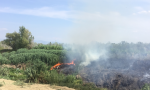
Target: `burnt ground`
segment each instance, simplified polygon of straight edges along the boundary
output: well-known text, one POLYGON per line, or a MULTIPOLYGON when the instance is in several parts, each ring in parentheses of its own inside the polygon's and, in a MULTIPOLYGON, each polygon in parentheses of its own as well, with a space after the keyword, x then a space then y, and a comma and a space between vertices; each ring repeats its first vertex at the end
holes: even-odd
MULTIPOLYGON (((95 62, 97 64, 92 63, 89 65, 81 69, 80 70, 79 74, 82 78, 84 82, 84 83, 93 82, 97 87, 101 87, 108 88, 108 90, 141 90, 145 83, 150 83, 150 60, 137 60, 132 63, 120 62, 118 63, 114 62, 110 62, 106 64, 103 64, 106 62, 101 63, 95 62)), ((75 72, 75 66, 73 65, 69 66, 60 66, 58 70, 59 72, 63 72, 65 74, 71 74, 75 72)))
POLYGON ((92 65, 85 67, 82 71, 81 69, 80 74, 84 81, 89 82, 93 82, 95 83, 97 87, 101 87, 108 88, 110 90, 141 90, 141 89, 145 83, 150 83, 150 60, 136 60, 132 65, 128 64, 127 66, 131 66, 129 67, 125 67, 124 64, 126 63, 119 63, 119 64, 115 66, 114 66, 112 62, 111 63, 110 65, 103 67, 103 68, 98 65, 92 67, 92 65), (109 66, 112 65, 113 67, 109 66), (118 69, 117 67, 118 66, 118 69))

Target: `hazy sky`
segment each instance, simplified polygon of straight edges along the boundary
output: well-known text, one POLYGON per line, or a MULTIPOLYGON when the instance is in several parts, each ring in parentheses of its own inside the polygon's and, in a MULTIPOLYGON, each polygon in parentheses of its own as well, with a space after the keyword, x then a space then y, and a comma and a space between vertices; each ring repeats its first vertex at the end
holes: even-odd
POLYGON ((0 0, 0 40, 6 39, 5 38, 6 33, 11 33, 15 31, 19 32, 19 26, 25 26, 32 34, 35 38, 35 42, 40 40, 48 42, 52 41, 63 42, 72 42, 77 43, 95 41, 107 43, 105 42, 113 42, 117 43, 121 41, 136 42, 140 41, 142 42, 146 42, 150 43, 150 0, 0 0))

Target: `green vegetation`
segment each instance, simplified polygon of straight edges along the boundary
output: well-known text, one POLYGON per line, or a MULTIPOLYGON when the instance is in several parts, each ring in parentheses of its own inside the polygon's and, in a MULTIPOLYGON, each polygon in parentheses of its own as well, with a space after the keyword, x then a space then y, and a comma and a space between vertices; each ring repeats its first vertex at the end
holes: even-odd
POLYGON ((2 77, 2 78, 9 77, 6 79, 17 80, 17 81, 13 84, 18 85, 23 87, 24 83, 25 80, 25 82, 34 83, 40 83, 53 84, 63 86, 67 86, 71 88, 74 88, 78 90, 104 90, 106 89, 95 88, 97 87, 93 85, 95 84, 88 84, 90 85, 83 84, 81 79, 77 79, 76 80, 75 75, 67 75, 67 76, 62 73, 59 73, 55 70, 49 71, 49 67, 43 62, 39 60, 40 61, 34 62, 27 62, 30 63, 26 66, 29 67, 25 70, 21 70, 17 68, 16 69, 10 68, 5 67, 1 68, 0 72, 2 77))
POLYGON ((105 88, 98 88, 92 83, 80 84, 66 83, 58 83, 60 84, 55 84, 61 86, 66 86, 70 88, 75 88, 77 90, 108 90, 105 88))
POLYGON ((141 90, 150 90, 150 84, 145 84, 141 90))
POLYGON ((50 71, 50 68, 54 65, 59 62, 65 62, 66 58, 67 60, 66 54, 71 51, 67 51, 63 49, 61 44, 51 44, 49 45, 38 45, 32 49, 29 49, 23 48, 15 50, 17 51, 5 52, 1 54, 0 55, 0 65, 7 64, 14 65, 23 64, 23 62, 26 66, 27 67, 23 70, 22 70, 18 68, 14 69, 15 68, 0 67, 0 76, 1 78, 5 78, 13 80, 16 80, 15 85, 18 85, 23 87, 24 83, 24 82, 35 83, 40 83, 53 84, 63 86, 67 86, 71 88, 74 88, 78 90, 105 90, 103 89, 97 88, 96 86, 92 86, 95 84, 91 84, 87 85, 83 84, 81 79, 76 79, 76 74, 66 75, 65 75, 62 73, 58 73, 55 69, 50 71))
MULTIPOLYGON (((116 43, 105 44, 105 48, 106 47, 108 46, 108 48, 107 48, 109 52, 110 56, 110 57, 115 58, 119 58, 130 59, 134 59, 135 57, 141 59, 148 59, 148 58, 150 54, 150 43, 144 43, 140 42, 136 43, 130 43, 123 41, 121 43, 115 44, 116 43)), ((103 46, 104 44, 100 44, 100 46, 103 46)))
POLYGON ((24 63, 28 61, 36 61, 37 59, 40 60, 49 65, 54 65, 60 61, 61 62, 63 62, 61 61, 67 57, 65 57, 66 51, 62 50, 52 50, 36 49, 29 49, 31 50, 23 49, 18 49, 20 50, 9 52, 11 53, 6 52, 1 55, 0 56, 0 64, 12 64, 17 65, 19 63, 24 63))
POLYGON ((54 44, 56 45, 51 44, 49 45, 39 45, 34 47, 34 49, 40 49, 53 50, 63 50, 64 49, 61 44, 54 44))
MULTIPOLYGON (((37 45, 31 49, 24 48, 18 49, 15 51, 10 50, 2 53, 1 55, 0 53, 0 62, 1 66, 3 64, 17 65, 16 66, 19 64, 25 63, 27 68, 25 70, 9 68, 5 67, 0 67, 0 74, 1 78, 5 78, 13 80, 17 80, 18 81, 14 84, 18 85, 23 86, 23 82, 38 83, 54 84, 56 85, 65 86, 79 90, 106 90, 108 89, 101 88, 97 88, 94 84, 90 83, 84 84, 83 83, 81 79, 77 79, 75 78, 75 74, 71 75, 67 75, 67 76, 62 73, 58 73, 57 70, 52 70, 50 71, 51 66, 52 66, 59 62, 66 62, 67 58, 66 54, 73 55, 73 52, 64 49, 61 44, 54 44, 44 45, 38 44, 40 45, 37 45), (21 82, 20 84, 17 82, 21 82)), ((131 52, 133 56, 135 54, 139 54, 141 55, 138 51, 139 47, 136 48, 126 48, 128 45, 131 47, 132 47, 130 44, 119 44, 113 44, 109 45, 110 55, 114 56, 115 59, 117 55, 120 56, 123 54, 128 56, 131 52), (122 49, 123 47, 127 49, 122 49)), ((149 86, 147 84, 141 89, 144 90, 149 90, 149 86)), ((146 50, 149 49, 149 46, 146 46, 146 43, 144 47, 148 49, 144 49, 146 54, 148 54, 150 53, 146 50)), ((133 43, 133 47, 134 47, 137 45, 133 43)), ((107 48, 107 45, 104 47, 107 48)), ((78 64, 75 65, 78 66, 78 64)), ((102 43, 101 46, 102 48, 102 43)))
MULTIPOLYGON (((59 62, 67 62, 64 60, 67 60, 66 54, 70 54, 69 55, 73 54, 73 52, 65 50, 62 46, 61 44, 56 44, 43 45, 39 44, 34 47, 31 49, 24 48, 18 49, 15 51, 10 50, 6 51, 1 54, 0 55, 0 64, 12 64, 17 66, 18 64, 25 63, 27 68, 24 70, 9 68, 3 67, 2 69, 0 66, 0 76, 4 78, 15 80, 19 80, 16 83, 20 81, 28 82, 33 83, 40 83, 53 84, 63 86, 67 86, 71 88, 74 88, 78 90, 107 90, 103 88, 100 88, 102 89, 96 87, 94 84, 83 84, 81 79, 77 79, 76 80, 75 75, 67 75, 67 76, 62 73, 59 73, 55 70, 50 71, 51 66, 52 66, 59 62)), ((113 44, 109 45, 110 55, 114 56, 115 59, 116 57, 115 58, 116 55, 121 56, 122 54, 126 55, 129 55, 131 52, 133 56, 134 54, 138 54, 142 55, 138 52, 140 47, 139 47, 135 48, 136 44, 132 44, 120 43, 118 44, 113 44), (135 47, 133 48, 126 48, 129 47, 135 47), (125 50, 123 49, 121 48, 125 48, 125 50)), ((146 50, 150 47, 145 44, 145 48, 148 48, 146 49, 144 49, 146 54, 149 54, 150 53, 146 50)), ((146 84, 143 88, 142 90, 149 90, 149 86, 146 84)), ((105 45, 105 48, 107 48, 107 45, 105 45)), ((102 47, 102 44, 99 45, 102 47)), ((144 46, 144 44, 141 46, 141 47, 144 46)), ((78 65, 79 64, 75 65, 78 66, 78 65)), ((22 86, 24 85, 22 84, 21 84, 22 86)))
POLYGON ((15 82, 14 81, 14 85, 21 86, 23 89, 23 86, 26 84, 22 81, 18 80, 15 82))
POLYGON ((0 70, 0 75, 3 76, 8 76, 9 75, 9 71, 7 67, 2 67, 1 65, 0 70))
POLYGON ((26 79, 26 75, 25 75, 23 70, 10 68, 6 67, 4 67, 0 66, 0 76, 5 77, 6 75, 9 79, 14 80, 25 80, 26 79))
POLYGON ((0 87, 4 86, 2 85, 4 84, 0 83, 0 87))
MULTIPOLYGON (((23 87, 24 83, 24 82, 35 83, 42 83, 58 85, 63 86, 67 86, 71 88, 74 88, 78 90, 108 90, 103 88, 98 88, 92 83, 86 83, 86 84, 80 79, 76 79, 76 77, 75 77, 78 72, 79 68, 79 63, 83 61, 81 60, 76 62, 76 66, 77 70, 73 74, 69 75, 66 75, 62 73, 58 73, 57 70, 51 70, 50 72, 50 68, 54 65, 59 62, 67 62, 68 59, 71 59, 67 56, 77 57, 78 58, 82 58, 82 52, 78 53, 78 50, 72 51, 71 50, 71 45, 67 45, 67 47, 70 47, 70 48, 65 48, 64 49, 63 44, 54 43, 50 43, 46 45, 40 44, 33 42, 34 38, 29 31, 24 26, 20 26, 22 27, 19 27, 19 32, 7 33, 6 35, 6 39, 0 42, 0 65, 6 64, 18 66, 16 65, 21 64, 25 64, 26 68, 25 69, 13 68, 4 67, 0 66, 0 78, 5 78, 13 80, 16 80, 15 85, 18 85, 23 87)), ((133 43, 128 43, 124 41, 122 42, 117 44, 113 43, 109 43, 105 44, 101 43, 94 43, 94 48, 97 48, 97 51, 101 51, 104 49, 108 51, 108 55, 110 58, 121 59, 133 59, 138 57, 144 59, 148 59, 150 54, 150 44, 146 44, 139 42, 135 44, 133 43)), ((150 86, 149 84, 145 84, 142 89, 143 90, 150 90, 150 86)), ((0 83, 0 88, 3 84, 0 83)), ((79 48, 84 48, 84 46, 83 46, 79 48)))
POLYGON ((11 33, 7 33, 6 35, 6 39, 1 42, 9 46, 11 46, 13 50, 16 50, 20 48, 27 48, 31 49, 33 46, 33 40, 34 38, 31 34, 31 32, 28 32, 30 31, 23 26, 19 27, 20 29, 19 28, 19 33, 15 32, 11 33))

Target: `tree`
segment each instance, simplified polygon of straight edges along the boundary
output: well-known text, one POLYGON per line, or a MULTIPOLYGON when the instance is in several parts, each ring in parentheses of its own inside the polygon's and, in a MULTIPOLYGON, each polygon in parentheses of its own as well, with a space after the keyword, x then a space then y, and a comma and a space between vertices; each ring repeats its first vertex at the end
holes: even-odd
POLYGON ((32 48, 34 43, 33 44, 34 37, 30 34, 32 33, 28 31, 30 30, 26 29, 23 25, 22 28, 21 26, 19 30, 20 38, 20 43, 19 41, 20 48, 32 48))
POLYGON ((6 36, 7 40, 6 38, 4 41, 1 42, 6 43, 4 44, 11 46, 15 51, 18 47, 19 49, 19 45, 18 42, 19 44, 19 40, 20 36, 19 33, 15 32, 11 33, 7 33, 6 36))
POLYGON ((10 46, 15 50, 16 50, 20 48, 28 48, 28 49, 32 48, 33 44, 34 37, 31 35, 31 32, 28 32, 30 31, 23 26, 22 26, 18 28, 21 28, 19 29, 19 33, 15 32, 11 33, 7 33, 6 35, 6 39, 2 41, 4 42, 2 43, 4 43, 10 46))

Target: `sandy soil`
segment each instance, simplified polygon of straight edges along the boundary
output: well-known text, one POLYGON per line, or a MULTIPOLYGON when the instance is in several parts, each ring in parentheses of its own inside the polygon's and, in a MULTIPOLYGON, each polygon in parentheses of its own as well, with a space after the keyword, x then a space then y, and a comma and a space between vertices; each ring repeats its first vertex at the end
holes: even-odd
POLYGON ((13 84, 17 81, 15 81, 4 79, 0 79, 0 84, 2 84, 4 85, 0 87, 0 90, 76 90, 71 88, 65 87, 52 85, 46 84, 32 84, 32 85, 28 83, 25 83, 21 86, 20 86, 13 84))

